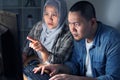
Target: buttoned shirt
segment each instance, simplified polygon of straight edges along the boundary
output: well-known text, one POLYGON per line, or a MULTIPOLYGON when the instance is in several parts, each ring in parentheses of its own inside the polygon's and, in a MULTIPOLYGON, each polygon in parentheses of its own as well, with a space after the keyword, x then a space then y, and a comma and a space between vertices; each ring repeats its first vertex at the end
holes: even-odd
MULTIPOLYGON (((91 61, 91 65, 93 77, 97 78, 99 80, 120 80, 120 36, 119 32, 112 27, 105 25, 100 22, 98 22, 98 27, 96 33, 96 34, 93 41, 93 45, 90 49, 89 52, 91 61)), ((85 39, 83 39, 79 41, 74 41, 74 48, 73 52, 72 57, 69 61, 65 63, 70 69, 72 74, 75 74, 81 76, 85 76, 86 70, 85 66, 86 56, 86 52, 85 39)))

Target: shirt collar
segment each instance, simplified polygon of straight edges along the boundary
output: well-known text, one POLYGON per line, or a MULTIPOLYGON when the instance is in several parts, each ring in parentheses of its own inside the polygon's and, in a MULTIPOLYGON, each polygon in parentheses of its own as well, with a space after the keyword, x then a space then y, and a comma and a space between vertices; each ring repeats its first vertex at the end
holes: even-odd
POLYGON ((100 38, 102 27, 102 23, 101 22, 97 22, 98 25, 95 37, 93 41, 93 46, 100 46, 100 38))

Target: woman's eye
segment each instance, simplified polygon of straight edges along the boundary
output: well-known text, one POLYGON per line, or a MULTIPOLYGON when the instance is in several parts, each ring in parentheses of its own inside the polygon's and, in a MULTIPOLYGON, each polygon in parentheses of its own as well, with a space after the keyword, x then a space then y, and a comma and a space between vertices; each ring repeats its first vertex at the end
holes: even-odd
POLYGON ((51 15, 55 17, 58 15, 55 13, 53 14, 51 15))
POLYGON ((50 15, 48 13, 44 13, 44 15, 50 15))

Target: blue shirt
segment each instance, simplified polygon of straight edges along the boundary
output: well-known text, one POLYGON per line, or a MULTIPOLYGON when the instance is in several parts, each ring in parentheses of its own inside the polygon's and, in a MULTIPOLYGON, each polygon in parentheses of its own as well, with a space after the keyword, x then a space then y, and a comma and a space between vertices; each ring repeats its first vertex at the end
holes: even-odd
MULTIPOLYGON (((99 80, 120 80, 120 33, 119 35, 118 31, 111 27, 103 24, 99 22, 98 21, 98 26, 95 37, 93 41, 93 45, 90 49, 89 51, 91 60, 91 65, 93 76, 93 77, 98 79, 99 80)), ((74 50, 72 55, 72 59, 71 57, 70 61, 66 62, 65 64, 70 67, 71 73, 74 74, 81 76, 85 76, 86 71, 85 67, 86 53, 85 39, 83 39, 79 41, 74 41, 74 50)))

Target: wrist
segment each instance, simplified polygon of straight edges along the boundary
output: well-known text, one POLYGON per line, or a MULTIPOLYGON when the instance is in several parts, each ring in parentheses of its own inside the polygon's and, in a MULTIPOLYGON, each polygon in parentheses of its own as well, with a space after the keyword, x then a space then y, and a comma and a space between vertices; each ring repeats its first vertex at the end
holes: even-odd
POLYGON ((41 52, 41 55, 44 63, 45 62, 47 61, 49 56, 48 52, 41 52))
POLYGON ((47 65, 51 63, 47 61, 45 61, 45 62, 43 63, 47 65))

